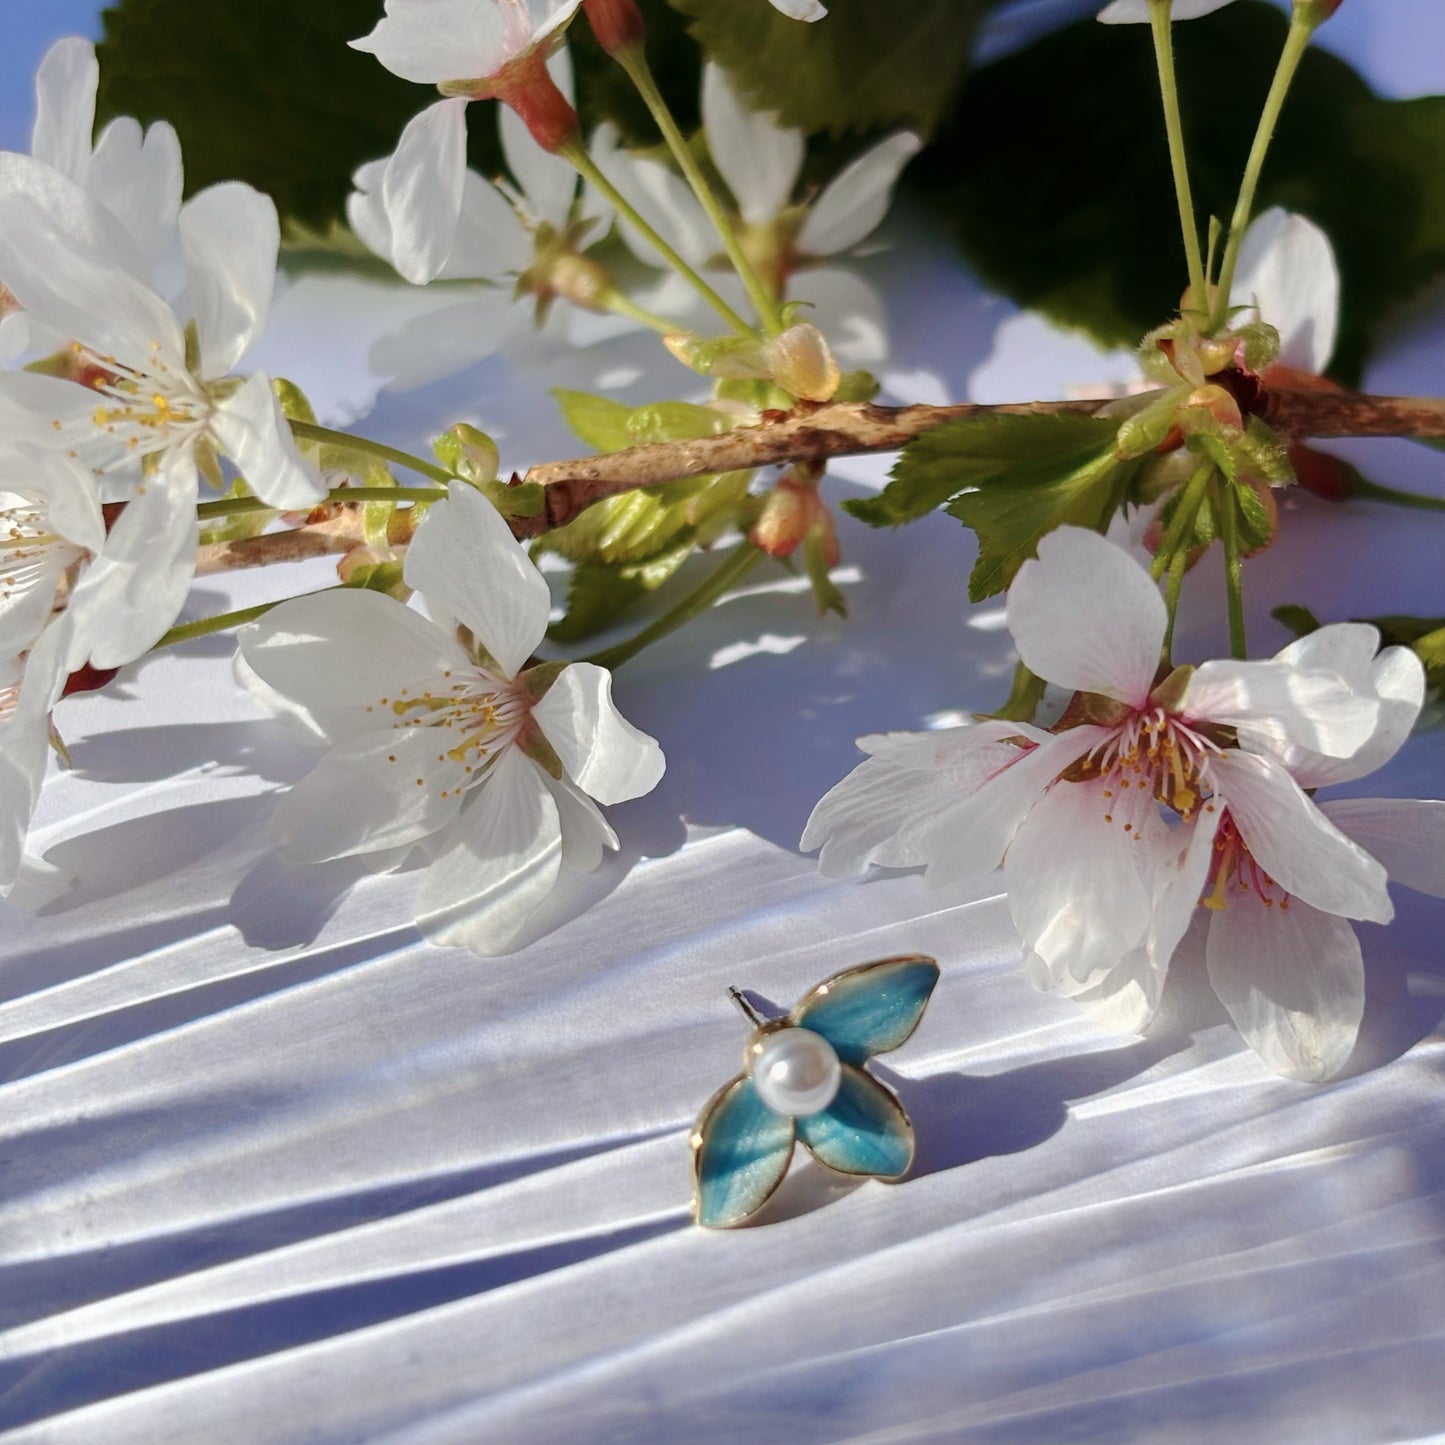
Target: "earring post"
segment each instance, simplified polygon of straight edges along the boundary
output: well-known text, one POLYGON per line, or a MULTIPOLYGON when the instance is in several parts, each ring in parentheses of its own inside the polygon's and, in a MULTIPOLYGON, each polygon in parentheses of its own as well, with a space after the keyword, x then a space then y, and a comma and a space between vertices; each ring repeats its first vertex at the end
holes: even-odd
POLYGON ((761 1027, 765 1022, 740 991, 735 987, 729 987, 728 992, 729 997, 755 1027, 761 1027))

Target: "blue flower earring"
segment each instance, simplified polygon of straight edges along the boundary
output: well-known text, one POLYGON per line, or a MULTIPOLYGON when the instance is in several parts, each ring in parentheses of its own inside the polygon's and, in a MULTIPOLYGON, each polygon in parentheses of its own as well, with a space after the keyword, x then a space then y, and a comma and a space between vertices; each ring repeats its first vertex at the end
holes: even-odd
POLYGON ((798 1138, 819 1162, 839 1172, 896 1181, 913 1163, 914 1128, 894 1093, 865 1070, 866 1059, 901 1046, 917 1027, 939 976, 939 966, 930 956, 910 955, 869 962, 835 974, 809 992, 786 1017, 764 1021, 735 988, 728 992, 754 1026, 745 1049, 745 1071, 714 1094, 702 1111, 691 1136, 695 1222, 722 1229, 743 1223, 765 1205, 785 1175, 798 1138))

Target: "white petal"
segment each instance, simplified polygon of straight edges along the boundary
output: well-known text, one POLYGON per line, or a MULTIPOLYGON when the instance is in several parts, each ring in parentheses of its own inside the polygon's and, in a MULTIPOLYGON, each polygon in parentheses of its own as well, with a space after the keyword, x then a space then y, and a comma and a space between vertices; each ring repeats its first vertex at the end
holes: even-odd
POLYGON ((383 175, 382 197, 390 228, 392 265, 412 284, 426 284, 439 274, 452 250, 459 220, 466 173, 466 100, 457 96, 436 102, 409 121, 383 175))
POLYGON ((195 570, 197 539, 196 507, 198 478, 192 451, 183 445, 163 455, 156 472, 148 477, 117 518, 101 553, 82 576, 70 605, 82 654, 98 668, 118 667, 142 655, 174 624, 186 599, 195 570))
MULTIPOLYGON (((1285 892, 1319 909, 1345 917, 1385 923, 1394 915, 1386 887, 1386 869, 1333 825, 1276 760, 1231 749, 1212 763, 1217 787, 1244 842, 1256 862, 1285 892)), ((1244 889, 1233 889, 1229 897, 1242 896, 1244 889)))
POLYGON ((237 633, 239 651, 260 681, 303 710, 323 735, 336 739, 367 730, 386 717, 385 707, 400 696, 403 688, 416 692, 445 685, 444 673, 464 673, 471 665, 457 642, 416 610, 382 594, 358 589, 332 589, 283 603, 237 633))
POLYGON ((117 450, 112 440, 92 424, 97 397, 92 390, 58 378, 22 371, 0 371, 0 435, 14 443, 27 443, 41 450, 54 446, 59 438, 78 453, 79 463, 87 468, 113 459, 117 450))
POLYGON ((1110 734, 1105 728, 1080 727, 1058 736, 1020 756, 967 797, 945 804, 926 824, 903 835, 903 845, 916 849, 928 861, 927 878, 935 887, 984 875, 998 866, 1025 816, 1059 774, 1110 734))
POLYGON ((0 886, 0 895, 14 906, 33 914, 62 897, 75 883, 75 876, 39 857, 28 854, 22 857, 17 876, 8 889, 0 886))
POLYGON ((1078 990, 1072 996, 1100 1026, 1122 1033, 1142 1033, 1154 1019, 1167 975, 1145 948, 1138 948, 1126 955, 1097 982, 1090 987, 1078 990))
POLYGON ((969 767, 977 770, 980 783, 1003 763, 979 762, 980 755, 990 759, 1000 757, 1006 762, 1012 760, 1012 754, 981 753, 988 745, 1003 743, 1012 738, 1021 737, 1035 743, 1047 742, 1053 735, 1029 724, 1006 720, 991 719, 980 722, 920 732, 900 732, 866 735, 855 740, 857 747, 869 756, 885 759, 899 768, 929 770, 969 767))
POLYGON ((93 552, 99 551, 105 540, 105 527, 94 477, 86 469, 62 454, 32 446, 18 446, 0 462, 0 490, 13 490, 33 499, 43 508, 48 528, 78 546, 93 552))
POLYGON ((1039 676, 1062 687, 1098 693, 1141 707, 1152 689, 1167 620, 1163 598, 1148 574, 1126 552, 1092 531, 1066 525, 1046 535, 1039 542, 1037 559, 1024 562, 1008 592, 1008 624, 1023 663, 1039 676))
POLYGON ((362 164, 353 174, 354 189, 347 198, 346 207, 348 221, 353 231, 366 247, 390 264, 393 258, 391 227, 382 196, 382 186, 386 165, 385 159, 362 164))
POLYGON ((891 203, 893 189, 904 166, 922 147, 922 139, 913 132, 899 131, 878 142, 845 167, 827 186, 810 208, 796 243, 801 255, 830 255, 851 248, 869 236, 883 220, 891 203))
POLYGON ((170 307, 148 286, 115 259, 136 250, 128 237, 118 246, 114 236, 124 234, 118 222, 86 199, 87 210, 76 202, 73 228, 25 193, 6 193, 0 176, 0 275, 27 311, 46 324, 144 374, 160 361, 179 369, 185 364, 182 329, 170 307))
POLYGON ((67 621, 48 629, 28 658, 17 702, 8 716, 0 716, 0 898, 8 894, 16 883, 25 862, 24 842, 48 764, 49 748, 47 718, 67 678, 66 653, 70 644, 67 621))
POLYGON ((467 947, 484 956, 505 951, 554 887, 562 860, 561 826, 556 802, 539 768, 515 749, 507 749, 494 765, 491 776, 471 795, 445 849, 427 869, 417 906, 417 923, 433 942, 467 947))
POLYGON ((154 123, 142 134, 140 125, 130 117, 119 117, 106 127, 96 144, 87 185, 90 193, 119 220, 134 240, 139 251, 153 269, 165 258, 173 238, 181 205, 183 172, 179 138, 168 122, 154 123))
POLYGON ((550 592, 546 582, 492 504, 477 490, 458 483, 445 501, 431 506, 406 554, 404 580, 428 600, 468 628, 498 663, 509 680, 517 674, 544 637, 550 612, 550 592))
POLYGON ((433 729, 381 727, 339 743, 324 754, 313 771, 282 796, 271 818, 270 835, 287 860, 306 863, 407 846, 450 826, 462 804, 464 775, 461 765, 437 754, 440 745, 433 729))
POLYGON ((802 132, 781 126, 776 116, 750 109, 732 86, 724 69, 709 61, 704 67, 701 106, 703 123, 711 157, 732 192, 744 221, 757 226, 769 222, 789 204, 805 156, 806 142, 802 132))
POLYGON ((367 36, 349 42, 352 48, 374 54, 384 67, 405 79, 422 84, 487 77, 500 68, 508 58, 508 12, 515 14, 515 5, 478 4, 476 0, 387 0, 386 13, 367 36))
POLYGON ((1039 799, 1019 825, 1007 852, 1003 868, 1011 915, 1026 945, 1049 965, 1082 980, 1113 967, 1121 956, 1143 944, 1152 914, 1152 900, 1147 879, 1154 861, 1146 855, 1157 840, 1136 842, 1133 826, 1125 833, 1122 816, 1106 823, 1111 804, 1102 796, 1102 782, 1058 783, 1039 799))
POLYGON ((1321 374, 1327 369, 1334 345, 1338 320, 1340 277, 1332 246, 1324 232, 1307 218, 1274 207, 1252 221, 1242 241, 1231 304, 1257 307, 1259 319, 1277 328, 1282 342, 1278 362, 1308 373, 1321 374))
POLYGON ((555 780, 544 775, 544 781, 558 810, 563 865, 580 872, 591 872, 599 866, 605 850, 618 848, 618 837, 594 802, 565 779, 555 780))
POLYGON ((456 373, 501 350, 525 323, 525 313, 503 290, 478 286, 459 294, 436 309, 410 319, 397 329, 376 339, 367 358, 375 371, 390 378, 388 388, 404 392, 456 373))
MULTIPOLYGON (((465 173, 460 215, 452 249, 440 273, 440 279, 485 279, 497 281, 526 269, 535 255, 532 237, 523 226, 512 206, 494 186, 470 170, 465 173)), ((575 181, 575 173, 568 168, 569 173, 575 181)))
POLYGON ((180 211, 179 228, 186 261, 189 294, 200 343, 200 375, 209 381, 228 375, 264 331, 274 289, 280 230, 275 206, 271 199, 242 182, 226 182, 209 187, 190 199, 180 211))
POLYGON ((1330 623, 1289 643, 1276 654, 1274 660, 1308 670, 1339 672, 1353 687, 1362 688, 1368 683, 1380 639, 1379 630, 1371 624, 1358 622, 1330 623))
POLYGON ((1367 687, 1379 704, 1378 716, 1372 736, 1351 756, 1340 760, 1293 747, 1280 750, 1279 755, 1302 788, 1314 788, 1350 781, 1367 775, 1388 763, 1410 735, 1423 705, 1426 678, 1420 657, 1408 647, 1386 648, 1372 663, 1367 687))
POLYGON ((769 0, 776 10, 792 19, 808 22, 814 22, 827 16, 827 7, 818 0, 769 0))
MULTIPOLYGON (((684 181, 667 164, 631 155, 622 147, 616 127, 607 121, 595 131, 589 148, 594 162, 639 214, 693 266, 703 266, 720 245, 705 215, 684 181)), ((665 265, 657 251, 620 215, 617 226, 630 251, 645 265, 657 267, 665 265)))
POLYGON ((1253 739, 1278 750, 1292 744, 1334 757, 1350 757, 1370 738, 1381 712, 1377 700, 1352 688, 1343 676, 1335 672, 1307 670, 1272 661, 1236 661, 1219 659, 1202 663, 1190 677, 1181 710, 1188 719, 1236 726, 1253 739))
MULTIPOLYGON (((54 168, 32 157, 0 151, 0 197, 6 202, 23 195, 49 215, 53 225, 78 246, 149 285, 153 269, 119 219, 72 180, 54 168)), ((6 227, 16 223, 7 215, 6 227)))
MULTIPOLYGON (((520 189, 533 216, 559 229, 566 227, 577 188, 578 174, 570 164, 540 147, 518 114, 510 106, 501 106, 498 115, 501 144, 507 167, 520 189)), ((563 46, 548 59, 547 68, 558 89, 570 102, 574 92, 570 52, 563 46)))
POLYGON ((304 462, 266 373, 256 372, 232 395, 217 407, 209 423, 212 434, 238 467, 257 496, 269 504, 286 509, 306 508, 324 499, 327 491, 319 475, 304 462))
POLYGON ((1392 881, 1431 895, 1445 897, 1445 801, 1385 798, 1334 800, 1319 805, 1331 822, 1383 865, 1392 881))
POLYGON ((651 792, 663 775, 665 764, 658 742, 625 720, 611 698, 611 674, 604 668, 582 661, 567 666, 531 713, 553 747, 571 780, 586 794, 604 804, 619 803, 651 792))
MULTIPOLYGON (((1150 15, 1147 0, 1114 0, 1096 16, 1099 21, 1110 24, 1133 23, 1149 23, 1150 15)), ((1232 0, 1175 0, 1172 10, 1172 19, 1177 20, 1186 20, 1203 16, 1227 5, 1232 0)))
POLYGON ((55 42, 47 51, 35 74, 36 112, 31 145, 32 155, 81 185, 86 182, 91 159, 95 101, 100 71, 92 43, 78 37, 66 37, 55 42))
POLYGON ((1269 908, 1251 893, 1233 897, 1210 921, 1206 954, 1211 984, 1244 1038, 1271 1070, 1310 1082, 1330 1077, 1346 1062, 1355 1044, 1364 1004, 1364 972, 1360 947, 1352 927, 1341 918, 1294 901, 1288 909, 1269 908))

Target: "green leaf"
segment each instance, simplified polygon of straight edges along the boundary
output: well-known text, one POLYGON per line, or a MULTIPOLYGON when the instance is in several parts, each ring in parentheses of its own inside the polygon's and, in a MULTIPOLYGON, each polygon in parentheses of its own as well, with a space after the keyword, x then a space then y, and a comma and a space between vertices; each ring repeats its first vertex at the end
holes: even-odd
POLYGON ((566 425, 579 439, 599 453, 608 453, 624 449, 630 441, 627 425, 633 410, 624 403, 592 394, 563 388, 554 388, 552 394, 557 401, 566 425))
POLYGON ((671 401, 652 403, 635 408, 609 398, 574 390, 555 388, 552 393, 570 430, 585 443, 603 455, 645 443, 691 439, 718 434, 727 429, 729 420, 721 412, 696 404, 671 401))
POLYGON ((845 511, 874 527, 902 525, 931 512, 968 488, 995 482, 1022 470, 1037 478, 1070 471, 1112 451, 1120 423, 1088 416, 1064 413, 1032 415, 984 415, 947 422, 908 443, 892 470, 890 482, 876 498, 850 499, 842 504, 845 511))
MULTIPOLYGON (((965 251, 988 284, 1112 345, 1128 345, 1177 310, 1185 274, 1148 26, 1102 26, 1089 19, 973 74, 935 147, 919 163, 936 198, 954 219, 965 251)), ((1341 265, 1343 306, 1333 374, 1350 383, 1358 377, 1370 329, 1391 305, 1410 297, 1445 265, 1445 97, 1390 102, 1376 97, 1347 63, 1313 46, 1302 63, 1264 169, 1257 209, 1278 205, 1306 214, 1331 236, 1341 265)), ((1176 28, 1175 47, 1194 191, 1199 218, 1230 215, 1254 128, 1284 37, 1287 22, 1274 6, 1240 0, 1213 15, 1176 28)))
POLYGON ((1299 638, 1320 629, 1321 622, 1311 610, 1300 604, 1284 604, 1271 610, 1270 616, 1292 631, 1299 638))
POLYGON ((970 596, 975 602, 1004 590, 1045 533, 1066 522, 1102 530, 1107 524, 1140 463, 1120 460, 1114 451, 1117 422, 1067 413, 968 417, 944 425, 910 442, 895 465, 891 483, 877 499, 844 503, 845 509, 875 526, 898 524, 924 514, 952 496, 949 513, 979 534, 979 557, 970 577, 970 596))
POLYGON ((577 565, 571 577, 564 617, 550 626, 548 635, 558 642, 572 642, 584 639, 607 627, 633 605, 666 582, 682 565, 693 552, 693 539, 689 537, 678 545, 654 554, 642 563, 617 567, 589 564, 577 565))
POLYGON ((841 135, 905 123, 927 133, 938 124, 967 65, 980 0, 830 0, 828 20, 820 24, 802 24, 781 14, 766 0, 670 0, 674 8, 693 20, 690 31, 758 109, 780 112, 784 123, 808 132, 827 131, 841 135))
POLYGON ((1246 556, 1267 546, 1273 541, 1276 525, 1276 514, 1265 502, 1256 489, 1247 482, 1240 482, 1232 487, 1239 523, 1239 541, 1242 553, 1246 556))

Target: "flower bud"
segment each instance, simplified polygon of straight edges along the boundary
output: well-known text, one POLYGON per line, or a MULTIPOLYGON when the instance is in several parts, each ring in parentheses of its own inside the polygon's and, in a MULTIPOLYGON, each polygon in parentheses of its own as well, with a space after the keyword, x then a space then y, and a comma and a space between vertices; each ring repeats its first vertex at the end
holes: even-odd
POLYGON ((433 442, 433 450, 443 465, 457 477, 474 484, 494 481, 497 477, 500 458, 497 446, 489 436, 470 424, 457 423, 433 442))
POLYGON ((833 398, 841 382, 841 371, 821 331, 813 323, 802 322, 791 327, 767 343, 766 354, 772 376, 784 390, 801 399, 816 402, 826 402, 833 398))
POLYGON ((107 685, 118 674, 119 668, 98 668, 87 663, 70 673, 63 687, 62 696, 67 697, 80 693, 99 690, 107 685))
POLYGON ((614 57, 631 48, 641 47, 645 41, 645 28, 642 16, 633 0, 583 0, 583 10, 594 35, 602 49, 614 57))

